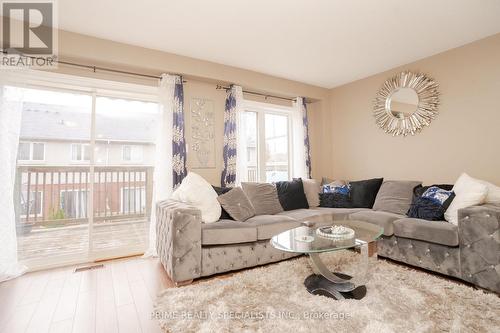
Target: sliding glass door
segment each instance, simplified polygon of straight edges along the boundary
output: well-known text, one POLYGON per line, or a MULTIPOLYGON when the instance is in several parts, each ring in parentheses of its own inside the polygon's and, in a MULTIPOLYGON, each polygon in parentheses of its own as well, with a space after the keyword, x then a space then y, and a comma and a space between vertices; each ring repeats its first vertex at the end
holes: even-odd
POLYGON ((56 76, 54 81, 28 88, 8 87, 17 93, 12 95, 23 96, 22 120, 17 163, 15 199, 16 205, 16 225, 19 260, 32 268, 44 267, 143 253, 147 247, 153 188, 154 155, 159 112, 154 93, 140 95, 127 91, 95 88, 90 81, 88 85, 71 85, 69 90, 66 77, 64 86, 60 85, 56 76))

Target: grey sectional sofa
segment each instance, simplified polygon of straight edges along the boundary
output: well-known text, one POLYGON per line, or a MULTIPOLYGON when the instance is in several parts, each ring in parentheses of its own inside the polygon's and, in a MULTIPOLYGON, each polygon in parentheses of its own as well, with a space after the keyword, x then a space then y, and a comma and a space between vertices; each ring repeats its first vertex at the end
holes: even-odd
POLYGON ((179 284, 188 283, 196 278, 269 263, 287 259, 296 255, 276 250, 269 243, 269 238, 278 233, 299 226, 305 221, 315 222, 316 226, 330 225, 339 220, 351 219, 360 220, 376 224, 384 228, 384 234, 378 242, 378 255, 436 272, 459 278, 495 292, 500 293, 500 236, 499 232, 500 206, 475 206, 460 210, 458 226, 445 222, 426 221, 386 212, 360 208, 315 208, 287 211, 274 215, 260 215, 243 222, 224 220, 209 224, 201 223, 201 211, 184 203, 168 200, 157 203, 157 249, 162 264, 173 281, 179 284))

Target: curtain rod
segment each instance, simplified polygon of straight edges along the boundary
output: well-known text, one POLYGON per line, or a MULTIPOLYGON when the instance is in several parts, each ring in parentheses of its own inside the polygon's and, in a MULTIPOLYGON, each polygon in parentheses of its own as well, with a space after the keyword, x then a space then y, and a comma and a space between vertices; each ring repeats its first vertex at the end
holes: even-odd
MULTIPOLYGON (((91 65, 88 65, 70 62, 56 60, 57 63, 65 65, 83 68, 91 69, 95 74, 97 70, 102 71, 120 74, 135 76, 160 80, 161 76, 145 74, 141 73, 126 71, 109 68, 91 65)), ((184 77, 180 74, 172 73, 168 73, 172 75, 177 75, 182 78, 184 77)), ((184 83, 188 82, 184 79, 183 80, 183 84, 184 83)))
MULTIPOLYGON (((141 77, 153 79, 161 79, 161 76, 140 73, 109 68, 105 67, 77 63, 66 61, 59 60, 55 60, 56 63, 71 66, 93 70, 94 73, 99 70, 100 71, 141 77)), ((259 96, 266 98, 271 98, 284 100, 294 102, 296 101, 296 98, 290 98, 261 93, 247 90, 243 90, 243 93, 259 96)), ((226 90, 230 89, 230 87, 217 84, 216 87, 217 90, 226 90)), ((2 49, 2 54, 9 54, 8 50, 2 49)), ((181 74, 171 73, 169 74, 176 75, 183 77, 181 74)), ((16 53, 21 56, 30 57, 23 54, 20 54, 16 53)), ((183 79, 183 82, 186 83, 187 81, 183 79)))
MULTIPOLYGON (((261 96, 267 99, 267 98, 271 98, 284 100, 294 102, 296 101, 296 98, 290 98, 279 96, 267 94, 251 91, 246 90, 242 90, 243 93, 254 95, 261 96)), ((226 90, 226 91, 230 89, 230 87, 228 86, 217 85, 216 88, 218 90, 226 90)))
POLYGON ((161 77, 159 76, 140 73, 127 71, 120 70, 103 67, 98 66, 88 65, 76 63, 65 61, 56 60, 57 63, 65 65, 83 68, 90 69, 95 73, 97 70, 102 71, 121 74, 130 75, 148 78, 157 79, 161 79, 161 77))

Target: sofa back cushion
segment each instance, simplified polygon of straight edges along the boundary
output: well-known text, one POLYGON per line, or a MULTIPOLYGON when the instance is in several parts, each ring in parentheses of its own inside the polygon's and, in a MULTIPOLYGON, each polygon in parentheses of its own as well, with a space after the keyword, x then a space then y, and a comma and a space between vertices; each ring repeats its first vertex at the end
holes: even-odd
POLYGON ((240 187, 235 187, 226 193, 221 195, 217 199, 220 204, 228 213, 234 220, 239 221, 245 221, 251 217, 255 216, 255 210, 253 206, 248 198, 240 187))
POLYGON ((278 198, 278 194, 275 184, 265 183, 244 182, 241 184, 243 190, 255 209, 255 215, 273 215, 279 213, 283 211, 283 209, 278 198))
POLYGON ((308 202, 304 192, 303 181, 299 178, 291 181, 281 181, 276 183, 276 186, 280 203, 284 210, 287 211, 296 209, 309 208, 308 202))
POLYGON ((413 190, 416 186, 421 185, 421 181, 397 181, 389 180, 383 182, 378 192, 373 208, 375 210, 390 212, 397 214, 405 215, 409 209, 413 198, 413 190))
POLYGON ((314 179, 302 179, 304 190, 309 207, 318 207, 320 204, 319 194, 321 191, 321 187, 319 182, 314 179))
POLYGON ((383 178, 375 178, 373 179, 357 181, 351 181, 349 184, 351 188, 351 202, 353 208, 372 208, 376 198, 378 192, 383 181, 383 178))

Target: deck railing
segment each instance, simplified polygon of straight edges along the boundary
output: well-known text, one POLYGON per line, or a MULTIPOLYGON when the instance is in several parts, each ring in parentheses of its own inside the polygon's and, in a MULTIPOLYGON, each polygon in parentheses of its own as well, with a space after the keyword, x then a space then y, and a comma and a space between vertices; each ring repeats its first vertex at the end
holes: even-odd
MULTIPOLYGON (((19 166, 17 170, 16 186, 17 198, 16 213, 18 225, 25 226, 42 225, 48 227, 76 224, 87 223, 89 216, 89 205, 91 182, 90 167, 80 166, 19 166)), ((153 180, 153 167, 117 166, 104 167, 94 166, 93 197, 93 219, 97 224, 112 220, 144 219, 149 217, 151 212, 153 180)))

